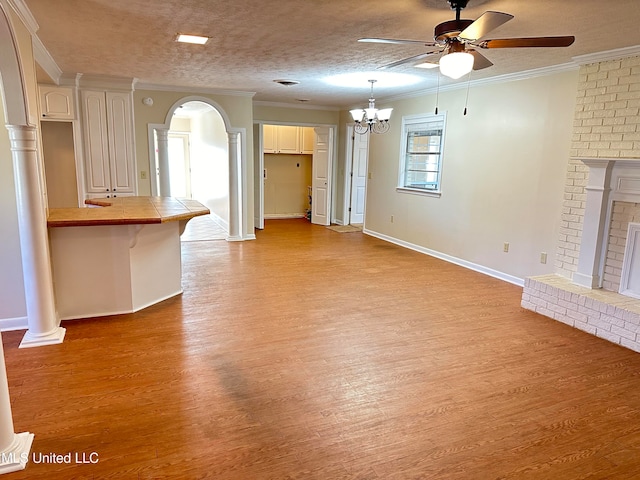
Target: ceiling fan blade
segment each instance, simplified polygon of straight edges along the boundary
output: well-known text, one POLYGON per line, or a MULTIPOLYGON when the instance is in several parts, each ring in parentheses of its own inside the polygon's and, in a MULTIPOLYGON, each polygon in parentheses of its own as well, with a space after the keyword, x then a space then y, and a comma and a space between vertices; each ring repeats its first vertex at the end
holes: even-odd
POLYGON ((475 45, 482 48, 509 48, 532 47, 567 47, 574 43, 575 37, 573 36, 556 36, 554 37, 541 37, 521 38, 501 39, 487 40, 474 44, 475 45))
POLYGON ((372 43, 395 44, 418 44, 424 46, 436 46, 436 44, 432 42, 429 42, 414 40, 392 39, 378 38, 362 38, 357 40, 358 42, 367 43, 372 43))
POLYGON ((474 56, 473 70, 479 70, 490 67, 494 64, 481 53, 474 50, 465 50, 474 56))
POLYGON ((461 32, 457 37, 467 40, 476 40, 481 38, 491 31, 515 17, 514 16, 506 13, 490 11, 487 11, 461 32))
POLYGON ((432 55, 440 52, 428 52, 409 57, 389 64, 381 66, 376 69, 382 70, 391 68, 409 63, 416 62, 432 55))

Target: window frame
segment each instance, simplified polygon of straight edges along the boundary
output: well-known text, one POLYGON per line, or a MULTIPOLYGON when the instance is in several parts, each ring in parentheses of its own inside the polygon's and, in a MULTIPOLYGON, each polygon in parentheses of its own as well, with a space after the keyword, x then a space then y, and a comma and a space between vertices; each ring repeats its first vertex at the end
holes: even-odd
POLYGON ((446 112, 442 112, 437 114, 423 113, 425 114, 407 115, 402 117, 401 132, 401 141, 400 150, 398 179, 396 191, 402 193, 408 193, 434 197, 441 197, 442 177, 444 150, 446 129, 446 112), (414 125, 435 122, 442 122, 442 131, 437 166, 437 185, 435 189, 425 189, 417 187, 411 187, 405 185, 409 128, 414 125))

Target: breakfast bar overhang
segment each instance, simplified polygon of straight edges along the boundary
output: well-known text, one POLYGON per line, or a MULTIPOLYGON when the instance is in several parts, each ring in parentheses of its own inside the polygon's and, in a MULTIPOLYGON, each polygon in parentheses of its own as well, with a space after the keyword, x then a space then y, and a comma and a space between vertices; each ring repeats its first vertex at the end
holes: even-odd
POLYGON ((119 197, 117 198, 87 200, 88 208, 50 209, 47 223, 49 234, 51 260, 57 312, 61 320, 103 316, 134 312, 182 293, 182 278, 180 236, 190 218, 210 213, 206 207, 194 200, 168 197, 119 197))

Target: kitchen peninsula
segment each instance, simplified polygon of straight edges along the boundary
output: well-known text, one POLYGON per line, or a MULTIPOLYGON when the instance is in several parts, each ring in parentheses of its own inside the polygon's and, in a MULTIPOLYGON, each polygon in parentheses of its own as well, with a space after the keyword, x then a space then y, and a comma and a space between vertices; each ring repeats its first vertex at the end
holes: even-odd
POLYGON ((134 312, 182 293, 181 278, 182 274, 180 237, 188 221, 195 216, 210 214, 207 208, 195 200, 169 197, 119 197, 86 200, 87 207, 50 209, 47 222, 49 234, 53 278, 57 309, 60 319, 74 319, 134 312))

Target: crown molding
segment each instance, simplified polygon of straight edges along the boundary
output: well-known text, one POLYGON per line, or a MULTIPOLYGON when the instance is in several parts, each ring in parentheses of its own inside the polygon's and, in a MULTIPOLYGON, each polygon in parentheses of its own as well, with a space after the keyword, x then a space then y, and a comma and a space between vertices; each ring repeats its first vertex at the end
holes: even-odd
POLYGON ((137 78, 127 77, 121 77, 105 75, 87 74, 78 74, 77 79, 77 85, 81 88, 99 88, 101 89, 106 88, 114 90, 120 90, 129 92, 133 91, 137 81, 137 78))
POLYGON ((474 87, 530 79, 568 71, 578 70, 579 66, 574 63, 563 64, 518 72, 480 79, 474 80, 470 82, 460 81, 456 83, 421 90, 385 98, 380 100, 387 101, 393 101, 418 97, 420 96, 457 90, 465 89, 469 86, 474 87))
POLYGON ((299 103, 295 104, 281 102, 257 101, 253 101, 254 106, 270 107, 281 108, 296 109, 313 110, 336 111, 340 111, 343 109, 339 107, 329 106, 324 106, 309 104, 304 103, 304 104, 299 103))
POLYGON ((24 2, 24 0, 2 0, 5 2, 13 9, 32 35, 35 35, 39 29, 39 25, 35 19, 27 6, 24 2))
POLYGON ((632 46, 600 52, 572 57, 572 60, 579 65, 584 65, 606 61, 617 60, 628 57, 636 56, 640 55, 640 44, 635 46, 632 46))
POLYGON ((180 92, 220 95, 230 96, 253 97, 257 92, 252 92, 228 90, 211 88, 191 87, 171 85, 163 85, 147 83, 136 83, 136 89, 139 90, 180 92))
POLYGON ((33 33, 32 38, 34 57, 36 62, 56 84, 59 84, 63 73, 55 61, 37 35, 33 33))

